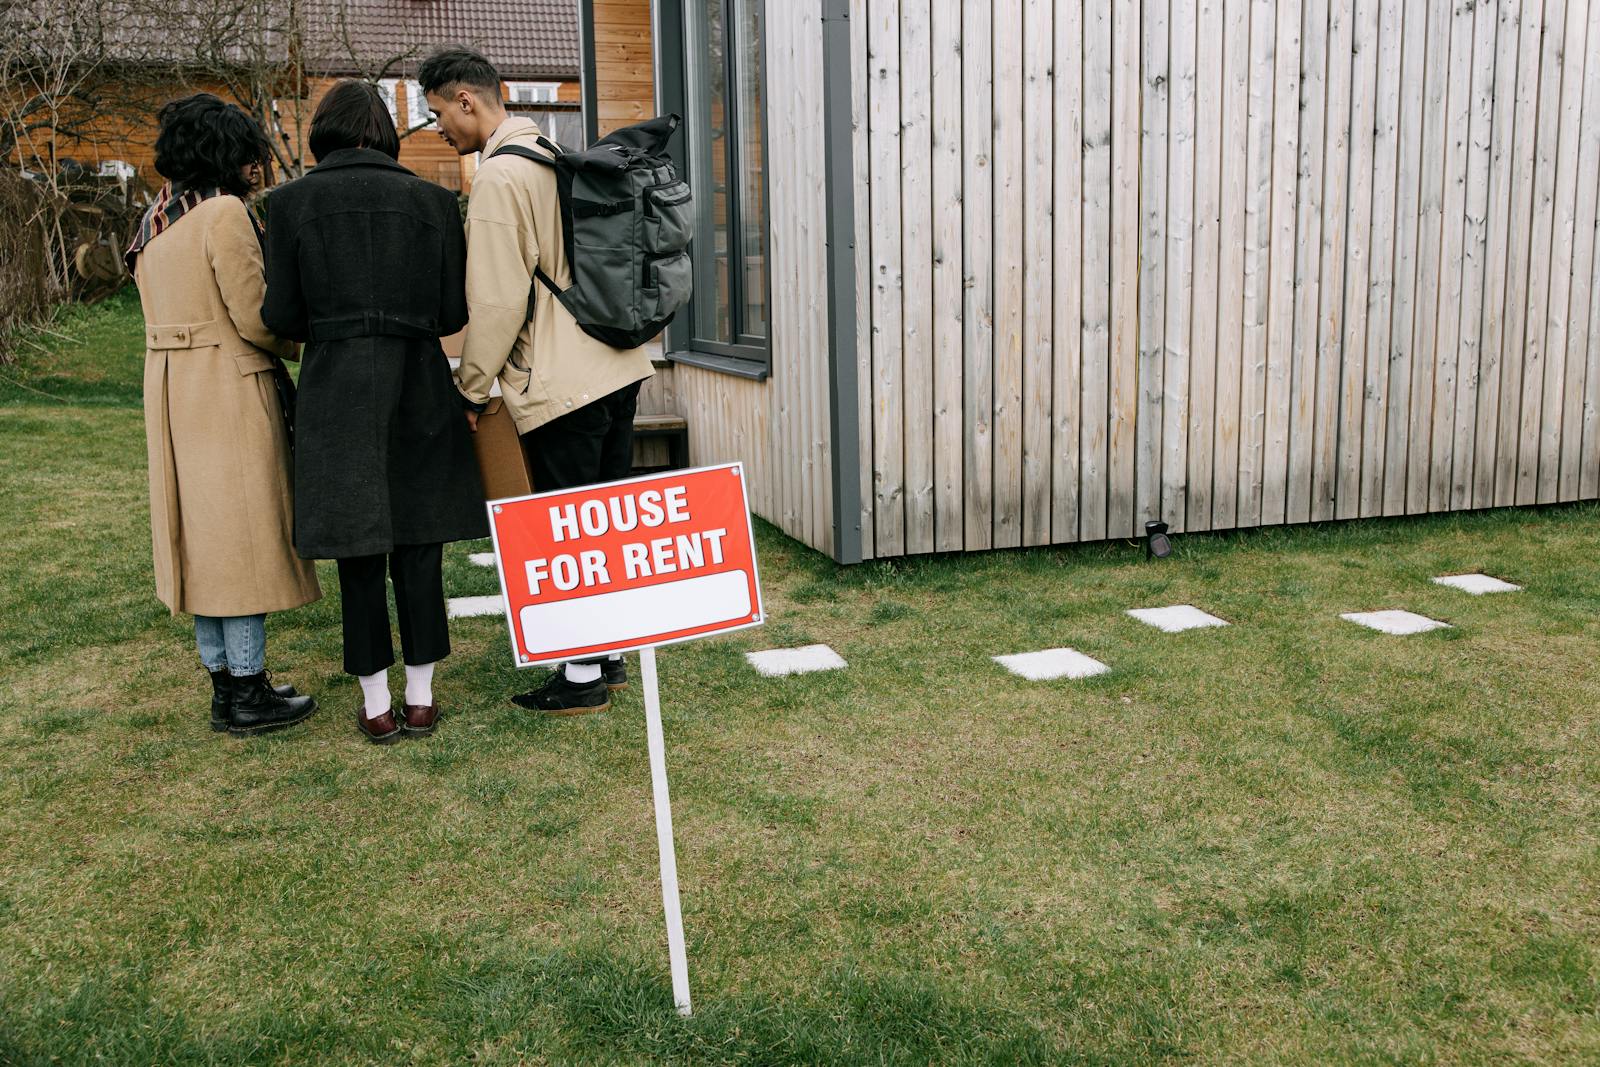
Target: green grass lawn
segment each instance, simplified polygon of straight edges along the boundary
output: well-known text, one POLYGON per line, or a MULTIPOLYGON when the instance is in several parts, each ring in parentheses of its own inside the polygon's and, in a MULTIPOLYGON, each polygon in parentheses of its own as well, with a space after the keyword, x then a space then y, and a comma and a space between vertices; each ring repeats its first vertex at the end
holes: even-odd
MULTIPOLYGON (((322 704, 307 726, 249 741, 213 735, 187 620, 170 618, 152 595, 139 382, 142 340, 136 300, 129 295, 65 318, 22 365, 0 368, 0 957, 0 1063, 1040 1063, 1475 1064, 1600 1062, 1600 576, 1592 505, 1179 538, 1173 559, 1149 564, 1131 543, 839 567, 765 527, 759 544, 770 626, 659 653, 695 1016, 681 1021, 671 1004, 638 686, 601 717, 544 722, 506 702, 533 675, 511 668, 501 619, 462 620, 436 685, 447 715, 436 738, 378 749, 354 733, 358 687, 341 673, 335 572, 323 564, 324 600, 269 620, 269 663, 322 704), (1109 662, 1113 673, 1085 682, 1029 683, 1002 672, 990 655, 1067 645, 1109 662), (851 663, 847 672, 762 680, 742 662, 745 650, 827 641, 851 663), (1341 622, 1338 612, 1402 606, 1453 623, 1451 630, 1393 639, 1341 622), (1233 622, 1230 628, 1164 636, 1121 612, 1191 602, 1233 622), (1430 575, 1481 569, 1527 586, 1523 593, 1477 598, 1430 584, 1430 575)), ((445 581, 451 595, 494 593, 494 574, 465 560, 482 542, 448 548, 445 581)))

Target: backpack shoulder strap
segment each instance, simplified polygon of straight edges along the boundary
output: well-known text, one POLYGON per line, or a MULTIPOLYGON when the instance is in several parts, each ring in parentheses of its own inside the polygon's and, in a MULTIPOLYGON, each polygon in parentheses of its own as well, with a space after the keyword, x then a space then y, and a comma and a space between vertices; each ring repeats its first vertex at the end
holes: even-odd
MULTIPOLYGON (((520 145, 506 144, 498 148, 490 155, 490 159, 505 155, 509 155, 536 161, 552 168, 556 166, 555 160, 547 156, 520 145)), ((542 147, 546 144, 543 138, 539 138, 542 147)))
MULTIPOLYGON (((498 148, 490 155, 490 159, 505 155, 528 159, 556 169, 557 164, 552 158, 521 145, 507 144, 498 148)), ((527 321, 531 322, 534 316, 535 296, 538 286, 541 282, 559 299, 564 295, 558 285, 540 268, 536 268, 527 306, 527 321)), ((560 149, 541 136, 538 141, 541 146, 558 155, 560 149)))

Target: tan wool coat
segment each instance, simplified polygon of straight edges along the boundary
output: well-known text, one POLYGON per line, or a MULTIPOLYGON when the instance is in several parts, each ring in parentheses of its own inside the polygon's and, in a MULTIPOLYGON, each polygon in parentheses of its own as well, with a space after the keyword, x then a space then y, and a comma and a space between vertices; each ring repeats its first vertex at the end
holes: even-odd
POLYGON ((158 597, 172 612, 227 617, 286 610, 321 597, 313 565, 299 558, 292 547, 293 503, 289 449, 272 374, 272 354, 291 356, 293 347, 270 334, 259 316, 265 292, 262 253, 246 207, 239 198, 223 195, 205 200, 152 240, 138 256, 134 271, 145 319, 147 348, 144 388, 155 577, 158 597))
POLYGON ((646 349, 620 350, 589 336, 546 287, 538 285, 533 322, 528 323, 528 296, 535 268, 541 267, 563 289, 573 282, 565 251, 555 171, 534 161, 513 157, 489 158, 496 149, 510 142, 540 152, 538 126, 526 118, 508 117, 495 131, 482 152, 483 161, 474 177, 465 225, 468 247, 466 289, 469 313, 457 386, 472 402, 487 403, 495 379, 519 433, 523 434, 648 376, 654 371, 646 349))

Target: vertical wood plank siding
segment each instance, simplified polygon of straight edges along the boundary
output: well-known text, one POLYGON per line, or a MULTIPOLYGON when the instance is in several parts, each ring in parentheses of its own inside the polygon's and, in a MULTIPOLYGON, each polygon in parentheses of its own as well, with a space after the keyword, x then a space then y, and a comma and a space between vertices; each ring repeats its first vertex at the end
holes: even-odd
MULTIPOLYGON (((852 0, 850 10, 853 189, 855 289, 858 395, 840 398, 859 434, 860 525, 865 558, 1135 536, 1149 518, 1192 530, 1572 500, 1600 496, 1600 0, 1185 0, 852 0)), ((766 7, 771 377, 757 382, 682 365, 651 389, 651 405, 687 416, 694 462, 746 461, 753 508, 793 536, 833 552, 823 68, 821 0, 766 7)))
MULTIPOLYGON (((662 373, 651 388, 651 407, 682 415, 688 420, 692 463, 745 462, 751 509, 797 539, 833 554, 829 366, 823 40, 820 3, 770 3, 765 6, 766 150, 770 227, 767 251, 771 280, 768 318, 771 352, 771 376, 761 382, 679 363, 662 373)), ((876 485, 899 509, 892 530, 904 542, 900 419, 904 410, 897 398, 883 423, 882 449, 875 453, 868 436, 861 470, 844 473, 861 478, 866 555, 873 552, 874 456, 892 454, 896 461, 889 481, 876 485)), ((873 361, 888 374, 886 351, 894 353, 896 382, 903 340, 896 309, 896 347, 885 351, 867 334, 876 293, 867 260, 872 244, 857 240, 859 369, 864 405, 874 393, 873 361)), ((867 208, 868 112, 864 95, 857 94, 852 153, 857 175, 855 219, 864 224, 873 219, 867 208)), ((853 17, 852 51, 856 89, 866 88, 867 26, 853 17)), ((899 210, 894 211, 895 252, 885 267, 899 270, 899 210)), ((929 331, 923 330, 913 346, 926 362, 929 331)), ((870 436, 872 413, 863 405, 858 420, 870 436)), ((897 154, 883 163, 892 176, 901 173, 897 154)), ((901 302, 899 277, 892 288, 895 307, 901 302)), ((884 190, 899 200, 899 185, 891 183, 884 190)), ((893 35, 888 37, 895 56, 900 51, 893 35)), ((897 84, 886 90, 898 97, 897 84)))
MULTIPOLYGON (((861 454, 871 464, 864 545, 867 556, 1134 536, 1149 518, 1192 530, 1591 498, 1600 482, 1600 0, 1185 0, 853 0, 856 188, 860 296, 861 454)), ((784 241, 817 241, 823 205, 802 140, 821 109, 820 83, 798 63, 819 28, 813 2, 768 5, 770 111, 802 110, 795 144, 771 143, 772 167, 795 169, 772 193, 774 267, 784 241)), ((680 384, 701 461, 739 425, 757 437, 772 394, 812 380, 791 360, 825 362, 824 332, 800 324, 822 301, 775 288, 773 378, 720 386, 735 409, 702 409, 680 384)), ((762 452, 768 478, 801 457, 762 452)), ((825 418, 796 442, 822 440, 825 418)))

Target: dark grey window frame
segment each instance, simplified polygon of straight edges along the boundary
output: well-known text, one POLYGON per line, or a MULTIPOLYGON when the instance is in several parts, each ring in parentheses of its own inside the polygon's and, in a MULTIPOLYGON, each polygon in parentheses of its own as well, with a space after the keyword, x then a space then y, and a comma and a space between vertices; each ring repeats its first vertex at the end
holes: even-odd
POLYGON ((586 144, 592 146, 598 139, 598 105, 593 0, 580 0, 579 6, 580 76, 580 93, 586 144))
MULTIPOLYGON (((671 361, 761 381, 771 374, 772 313, 770 195, 768 129, 768 74, 764 40, 755 42, 760 69, 761 101, 762 219, 766 329, 766 338, 741 334, 733 345, 694 337, 693 305, 681 312, 663 336, 666 355, 671 361)), ((659 0, 653 5, 658 111, 687 117, 671 141, 670 150, 682 173, 692 174, 687 126, 690 122, 686 54, 688 5, 704 0, 659 0)), ((742 241, 738 240, 739 196, 731 187, 726 195, 729 206, 730 261, 729 282, 730 302, 736 310, 743 304, 744 281, 742 241)), ((739 129, 734 74, 735 48, 725 47, 723 56, 728 131, 739 129)), ((736 180, 740 160, 734 138, 730 136, 729 182, 736 180)), ((725 18, 724 34, 737 32, 734 20, 725 18)), ((743 0, 761 6, 761 23, 765 26, 765 0, 743 0)))

